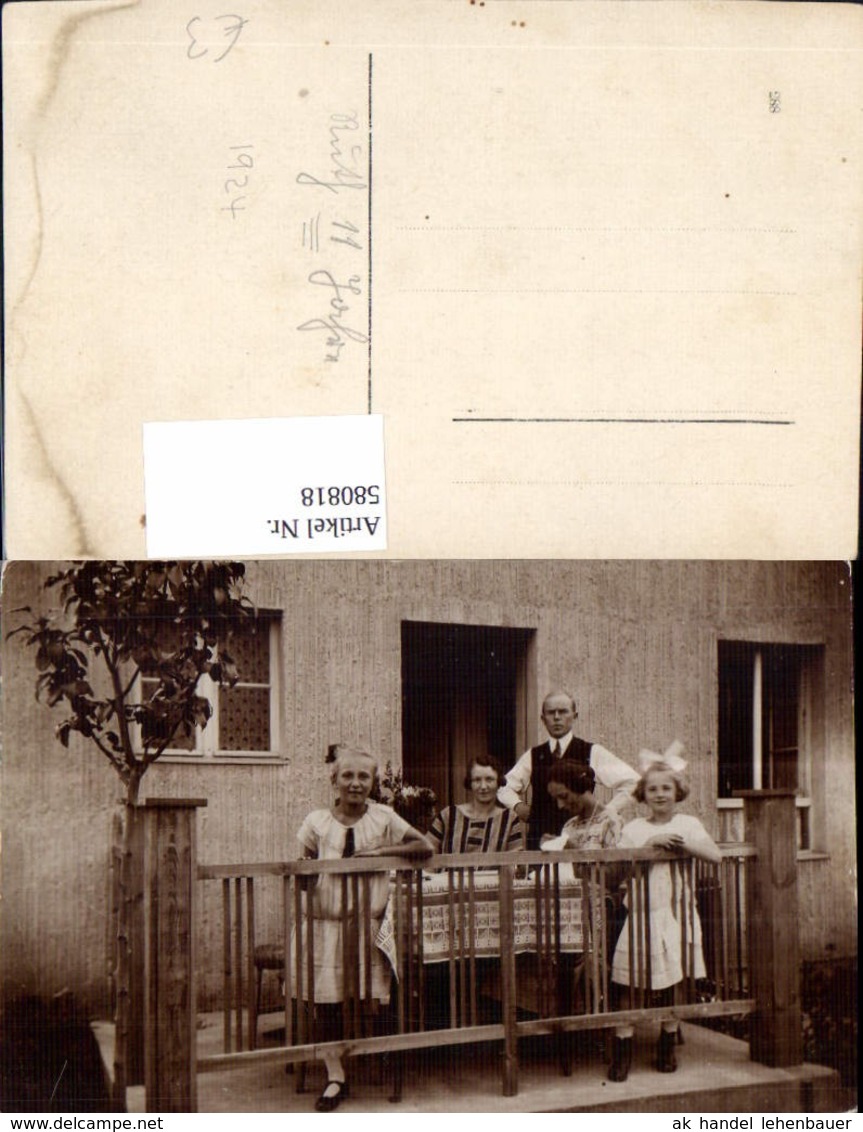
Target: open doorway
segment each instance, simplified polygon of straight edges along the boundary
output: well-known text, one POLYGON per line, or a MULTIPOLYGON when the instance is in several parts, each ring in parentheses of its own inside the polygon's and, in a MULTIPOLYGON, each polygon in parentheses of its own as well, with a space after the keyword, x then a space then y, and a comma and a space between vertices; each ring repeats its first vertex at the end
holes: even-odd
POLYGON ((405 781, 434 789, 441 807, 465 800, 463 780, 466 763, 477 754, 488 754, 498 759, 507 771, 518 755, 530 745, 530 726, 536 716, 533 629, 406 621, 401 626, 402 664, 402 762, 405 781))

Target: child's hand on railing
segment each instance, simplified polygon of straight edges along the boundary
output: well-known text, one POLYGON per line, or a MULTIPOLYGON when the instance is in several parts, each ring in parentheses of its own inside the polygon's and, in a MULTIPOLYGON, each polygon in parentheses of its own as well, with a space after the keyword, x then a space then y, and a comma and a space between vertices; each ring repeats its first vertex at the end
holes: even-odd
POLYGON ((671 851, 683 851, 685 848, 684 838, 678 833, 672 832, 654 834, 645 844, 649 846, 665 849, 671 851))
MULTIPOLYGON (((297 874, 296 878, 296 882, 299 888, 304 891, 309 891, 315 887, 318 879, 317 875, 311 874, 297 874)), ((312 851, 307 850, 304 854, 302 859, 308 861, 313 860, 317 860, 317 853, 312 851)))

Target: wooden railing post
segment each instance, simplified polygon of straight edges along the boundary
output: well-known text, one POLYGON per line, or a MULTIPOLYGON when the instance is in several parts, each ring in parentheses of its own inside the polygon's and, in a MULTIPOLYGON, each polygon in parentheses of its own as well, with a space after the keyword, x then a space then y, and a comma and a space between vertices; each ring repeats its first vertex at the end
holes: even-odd
POLYGON ((750 1022, 750 1057, 772 1067, 796 1066, 802 1062, 802 1031, 799 986, 799 965, 797 867, 795 793, 788 790, 739 791, 744 800, 746 840, 754 846, 757 855, 747 873, 746 905, 750 982, 750 997, 756 998, 756 1008, 750 1022))
POLYGON ((143 806, 145 842, 144 883, 145 980, 145 1091, 147 1112, 196 1112, 197 1101, 196 1080, 196 996, 194 958, 196 874, 196 807, 207 805, 205 800, 177 799, 148 799, 143 806))
POLYGON ((504 864, 499 871, 499 914, 502 1006, 504 1032, 503 1096, 515 1096, 518 1090, 518 1074, 515 949, 514 944, 514 866, 504 864))

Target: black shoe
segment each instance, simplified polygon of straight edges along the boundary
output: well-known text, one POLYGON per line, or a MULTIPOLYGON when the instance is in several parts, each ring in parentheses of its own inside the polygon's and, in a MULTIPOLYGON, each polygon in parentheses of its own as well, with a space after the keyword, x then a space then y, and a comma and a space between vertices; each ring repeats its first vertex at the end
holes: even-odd
POLYGON ((348 1086, 346 1082, 342 1081, 329 1081, 326 1088, 333 1086, 337 1086, 338 1091, 331 1095, 326 1095, 326 1089, 316 1101, 314 1109, 318 1112, 330 1112, 335 1110, 348 1095, 348 1086))
POLYGON ((608 1080, 616 1082, 622 1082, 626 1080, 631 1066, 633 1038, 614 1038, 613 1059, 608 1074, 608 1080))
POLYGON ((677 1031, 671 1031, 661 1030, 657 1050, 656 1068, 659 1072, 668 1073, 676 1071, 677 1065, 674 1050, 677 1039, 677 1031))

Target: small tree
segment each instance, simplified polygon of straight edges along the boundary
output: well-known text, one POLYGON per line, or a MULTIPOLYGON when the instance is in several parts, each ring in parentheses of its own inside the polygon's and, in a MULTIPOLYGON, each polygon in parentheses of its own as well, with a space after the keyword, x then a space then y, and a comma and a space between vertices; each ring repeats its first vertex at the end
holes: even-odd
POLYGON ((57 726, 56 735, 65 748, 76 731, 105 757, 124 783, 127 809, 121 849, 116 967, 115 1103, 124 1106, 130 1021, 132 862, 132 813, 145 772, 165 751, 206 725, 212 710, 209 699, 199 694, 199 682, 206 673, 216 685, 232 685, 238 677, 229 649, 233 634, 253 628, 254 606, 242 593, 245 569, 241 562, 81 562, 46 579, 43 586, 57 595, 60 607, 36 616, 30 606, 18 611, 28 614, 31 620, 16 629, 36 651, 36 697, 51 707, 65 703, 70 712, 57 726))

